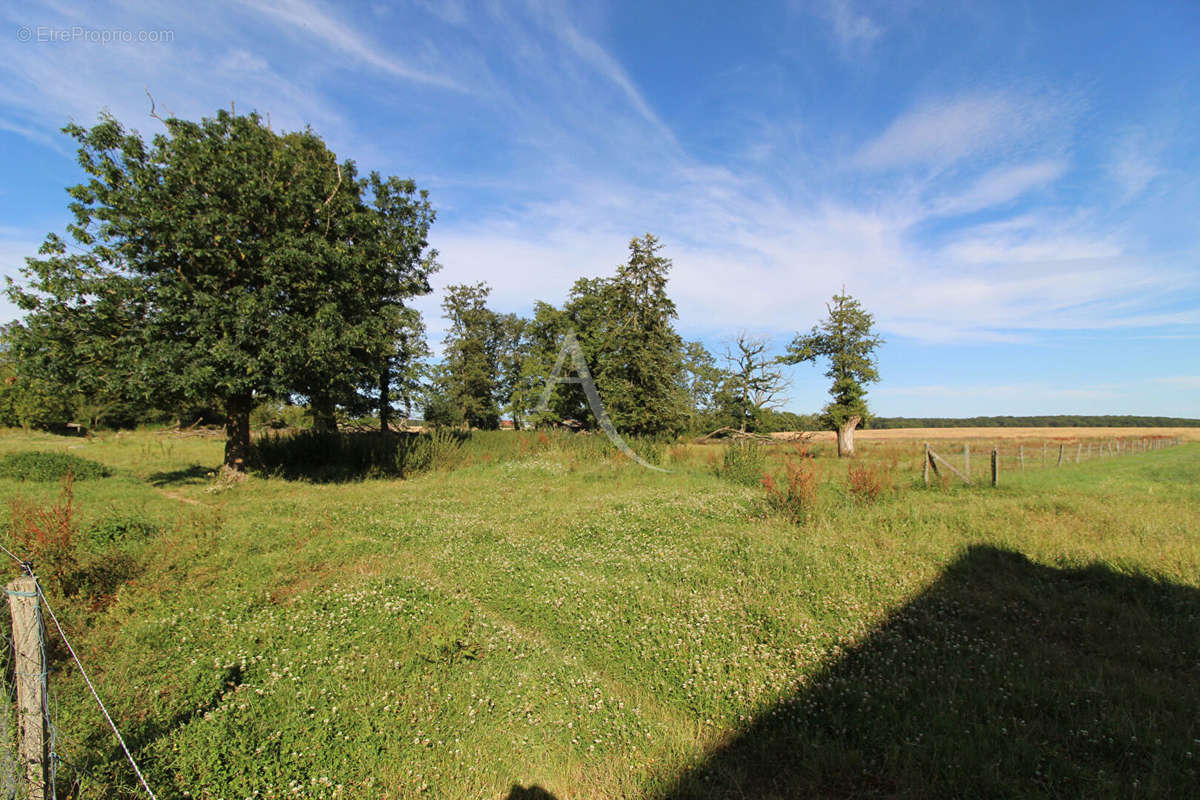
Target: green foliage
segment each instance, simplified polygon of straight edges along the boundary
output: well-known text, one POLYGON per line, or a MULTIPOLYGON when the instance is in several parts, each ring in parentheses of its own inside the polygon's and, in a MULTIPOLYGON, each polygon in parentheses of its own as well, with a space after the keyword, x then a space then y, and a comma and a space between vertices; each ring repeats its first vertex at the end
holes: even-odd
POLYGON ((253 446, 251 465, 265 475, 294 480, 302 479, 320 483, 351 481, 374 477, 391 477, 402 478, 430 468, 433 451, 429 435, 368 432, 350 433, 310 429, 282 434, 274 433, 259 438, 253 446))
POLYGON ((810 431, 820 429, 822 421, 815 415, 803 415, 788 411, 782 411, 768 408, 762 410, 758 418, 758 432, 767 433, 789 431, 810 431))
POLYGON ((78 399, 60 384, 39 377, 36 370, 24 369, 13 350, 13 339, 16 334, 15 324, 10 324, 0 331, 0 426, 47 429, 60 429, 73 419, 78 399))
POLYGON ((249 449, 249 414, 258 399, 304 394, 326 407, 356 384, 377 380, 385 359, 392 354, 404 299, 428 291, 427 275, 437 266, 425 248, 425 233, 434 216, 427 200, 409 181, 358 178, 352 161, 340 163, 313 132, 275 134, 257 114, 238 115, 222 111, 197 123, 171 118, 149 144, 107 115, 91 130, 72 124, 63 129, 79 143, 79 164, 91 179, 69 190, 74 223, 67 228, 75 246, 52 233, 24 271, 28 286, 11 288, 11 296, 29 315, 14 330, 14 351, 23 365, 85 396, 103 398, 139 397, 166 406, 181 401, 220 402, 228 415, 226 463, 238 467, 249 449))
POLYGON ((686 430, 695 431, 705 427, 710 430, 722 424, 707 424, 717 409, 717 395, 727 376, 726 372, 717 366, 715 358, 699 341, 685 343, 682 351, 681 387, 686 398, 687 415, 686 430))
POLYGON ((63 480, 69 473, 76 480, 85 480, 102 478, 112 474, 105 466, 96 462, 66 453, 33 451, 24 451, 5 455, 0 461, 0 478, 37 482, 49 482, 63 480))
POLYGON ((724 446, 722 461, 716 473, 721 477, 732 482, 747 486, 755 486, 760 483, 766 471, 766 455, 764 446, 753 440, 731 441, 724 446))
POLYGON ((730 418, 728 425, 744 431, 760 431, 763 415, 781 402, 780 394, 788 387, 788 381, 776 367, 778 360, 767 355, 769 342, 765 339, 752 337, 742 332, 731 345, 727 345, 724 358, 727 364, 726 376, 719 391, 719 399, 724 411, 730 418))
POLYGON ((454 408, 455 423, 482 429, 494 429, 499 426, 498 377, 500 370, 500 336, 503 326, 498 315, 485 306, 491 288, 483 282, 472 285, 456 285, 448 287, 442 306, 449 323, 444 344, 445 362, 440 378, 441 390, 454 408))
POLYGON ((827 304, 828 317, 806 334, 798 334, 789 345, 786 355, 780 358, 782 363, 795 364, 827 358, 830 365, 825 375, 833 380, 830 392, 834 399, 825 409, 824 414, 829 427, 838 428, 854 415, 866 420, 870 416, 865 400, 866 390, 864 384, 879 381, 874 351, 885 341, 873 332, 874 317, 864 310, 857 300, 846 294, 835 294, 831 304, 827 304))
POLYGON ((274 430, 287 429, 297 429, 304 426, 308 414, 304 407, 280 401, 269 401, 257 405, 252 411, 249 419, 251 427, 255 429, 269 428, 274 430))
POLYGON ((97 520, 87 526, 83 533, 84 540, 93 550, 103 550, 126 544, 146 541, 158 535, 162 531, 158 524, 141 516, 117 513, 97 520))
MULTIPOLYGON (((671 261, 659 254, 662 244, 651 234, 630 241, 628 262, 618 266, 614 277, 577 280, 562 311, 543 303, 536 306, 529 337, 532 343, 529 374, 540 375, 543 386, 562 348, 562 336, 569 330, 575 330, 607 413, 622 436, 658 436, 682 431, 688 417, 688 395, 684 372, 683 342, 672 326, 677 315, 674 303, 665 292, 671 261)), ((595 425, 583 392, 579 385, 558 385, 553 392, 552 419, 573 419, 595 425)), ((531 391, 526 397, 533 401, 537 395, 531 391)))

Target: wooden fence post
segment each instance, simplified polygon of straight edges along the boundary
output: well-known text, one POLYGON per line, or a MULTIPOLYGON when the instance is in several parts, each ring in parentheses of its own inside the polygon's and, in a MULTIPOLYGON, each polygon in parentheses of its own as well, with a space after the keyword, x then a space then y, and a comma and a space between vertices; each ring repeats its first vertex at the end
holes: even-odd
POLYGON ((46 670, 44 659, 44 629, 40 611, 36 577, 21 577, 10 582, 7 587, 13 631, 14 667, 21 737, 20 746, 20 760, 25 766, 27 800, 46 800, 45 722, 44 718, 46 670))
POLYGON ((930 484, 930 449, 927 441, 924 445, 924 453, 923 474, 924 484, 927 488, 930 484))
POLYGON ((970 457, 969 444, 964 442, 964 449, 963 453, 964 461, 964 473, 969 476, 970 474, 970 457))
POLYGON ((1082 451, 1082 443, 1077 441, 1077 451, 1075 461, 1076 464, 1079 464, 1082 451))
POLYGON ((1060 443, 1059 452, 1057 461, 1056 466, 1061 466, 1063 460, 1065 443, 1060 443))
POLYGON ((1023 444, 1019 444, 1019 461, 1020 469, 1023 471, 1025 467, 1024 463, 1023 448, 1023 444))
POLYGON ((999 453, 998 446, 994 446, 991 455, 991 482, 993 487, 998 487, 999 460, 999 453))

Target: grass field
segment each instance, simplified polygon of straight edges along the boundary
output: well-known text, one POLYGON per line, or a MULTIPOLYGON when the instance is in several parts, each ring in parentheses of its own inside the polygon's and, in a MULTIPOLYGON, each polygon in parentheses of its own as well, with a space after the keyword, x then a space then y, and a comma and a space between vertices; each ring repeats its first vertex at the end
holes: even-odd
MULTIPOLYGON (((64 451, 104 463, 113 474, 73 485, 78 572, 92 577, 67 598, 46 590, 159 798, 675 798, 1056 796, 1181 797, 1195 792, 1200 746, 1200 444, 1005 473, 1000 488, 920 485, 922 433, 883 442, 860 433, 863 457, 882 487, 875 501, 849 490, 847 468, 818 443, 810 460, 781 445, 764 463, 781 480, 786 457, 816 471, 817 491, 800 526, 770 509, 761 487, 720 477, 722 448, 678 444, 657 454, 670 473, 646 471, 592 444, 522 432, 476 436, 452 465, 408 479, 317 483, 258 477, 227 485, 208 475, 220 461, 221 440, 146 432, 75 439, 17 433, 0 436, 0 451, 64 451)), ((60 797, 137 796, 134 780, 87 690, 54 644, 51 684, 61 754, 60 797)), ((56 503, 59 485, 0 478, 0 491, 17 510, 56 503)), ((1076 429, 1050 429, 1027 438, 1078 436, 1076 429)))

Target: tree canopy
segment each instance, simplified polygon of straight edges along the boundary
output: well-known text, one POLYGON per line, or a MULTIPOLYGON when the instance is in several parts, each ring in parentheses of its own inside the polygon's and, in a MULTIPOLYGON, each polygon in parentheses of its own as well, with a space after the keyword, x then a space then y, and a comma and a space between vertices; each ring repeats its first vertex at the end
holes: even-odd
MULTIPOLYGON (((531 352, 525 375, 541 376, 542 386, 561 347, 563 334, 574 329, 608 416, 622 434, 654 436, 677 431, 686 423, 689 387, 684 372, 684 343, 673 327, 677 309, 665 290, 671 261, 659 253, 663 245, 649 233, 630 242, 628 260, 617 267, 614 277, 578 279, 561 310, 545 303, 537 304, 527 335, 531 352)), ((558 420, 570 418, 595 424, 582 390, 578 385, 558 385, 552 395, 551 412, 558 420)), ((527 387, 523 395, 530 399, 536 394, 527 387)))
POLYGON ((313 131, 277 134, 257 115, 221 111, 198 122, 169 118, 149 143, 107 115, 90 130, 73 124, 63 129, 79 143, 79 164, 91 179, 68 190, 75 222, 67 228, 73 244, 52 233, 25 269, 26 286, 10 286, 10 293, 28 315, 11 337, 19 358, 87 394, 220 403, 227 415, 226 464, 240 468, 249 454, 249 413, 256 401, 299 394, 322 400, 334 399, 377 377, 395 351, 398 330, 404 327, 404 300, 429 291, 427 277, 437 265, 425 239, 434 214, 424 193, 396 178, 358 178, 353 161, 340 162, 313 131))
POLYGON ((825 374, 833 381, 830 392, 834 399, 824 409, 825 422, 839 432, 839 454, 853 455, 853 440, 845 438, 860 420, 868 418, 869 412, 865 400, 866 384, 880 380, 874 352, 885 341, 873 332, 874 318, 860 304, 843 290, 842 294, 835 294, 827 306, 827 317, 806 334, 798 334, 789 345, 781 363, 796 364, 826 358, 830 364, 825 374))

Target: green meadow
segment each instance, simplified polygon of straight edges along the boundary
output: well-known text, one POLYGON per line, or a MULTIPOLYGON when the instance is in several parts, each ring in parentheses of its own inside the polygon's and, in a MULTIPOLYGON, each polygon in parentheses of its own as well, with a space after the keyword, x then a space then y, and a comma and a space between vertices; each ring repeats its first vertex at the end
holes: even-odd
MULTIPOLYGON (((234 481, 221 477, 222 439, 143 430, 81 439, 12 432, 0 436, 0 456, 29 451, 68 453, 108 468, 72 483, 69 514, 61 482, 24 480, 0 468, 7 547, 32 558, 47 596, 158 798, 487 798, 1084 797, 1183 797, 1200 783, 1200 443, 1005 474, 998 488, 921 482, 921 442, 861 442, 858 479, 821 444, 806 456, 783 444, 744 458, 719 446, 640 444, 639 450, 670 472, 643 470, 594 438, 492 431, 449 444, 403 479, 332 471, 313 464, 234 481), (789 462, 806 474, 812 490, 790 506, 771 502, 758 477, 765 470, 784 492, 789 462), (28 518, 71 531, 66 542, 38 544, 28 518)), ((101 798, 146 796, 51 625, 48 644, 59 797, 101 798)))

